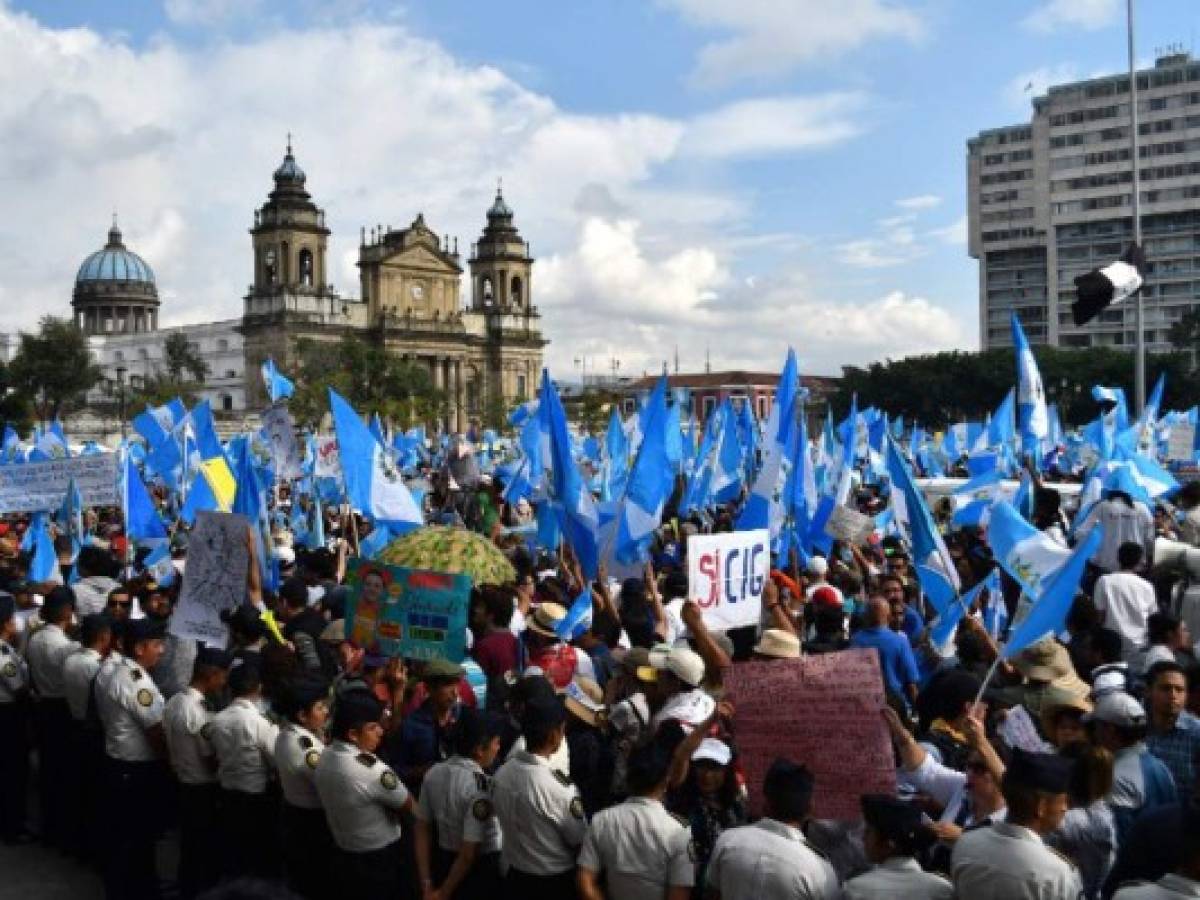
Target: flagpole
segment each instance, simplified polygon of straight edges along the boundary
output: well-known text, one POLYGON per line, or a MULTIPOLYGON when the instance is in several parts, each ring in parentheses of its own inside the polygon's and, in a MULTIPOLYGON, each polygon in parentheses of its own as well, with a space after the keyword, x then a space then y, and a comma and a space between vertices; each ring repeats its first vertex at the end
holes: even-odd
MULTIPOLYGON (((1127 12, 1127 47, 1130 82, 1130 137, 1132 172, 1132 229, 1133 243, 1141 247, 1142 233, 1140 217, 1140 170, 1138 98, 1134 44, 1134 0, 1126 0, 1127 12)), ((1146 358, 1143 291, 1140 287, 1135 297, 1136 346, 1135 353, 1135 398, 1138 415, 1144 410, 1146 401, 1146 358)))

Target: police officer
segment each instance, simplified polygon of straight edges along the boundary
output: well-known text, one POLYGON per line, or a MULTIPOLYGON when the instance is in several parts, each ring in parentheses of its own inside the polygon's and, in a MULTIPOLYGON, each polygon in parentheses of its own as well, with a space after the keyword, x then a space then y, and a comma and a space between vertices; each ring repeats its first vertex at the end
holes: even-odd
POLYGON ((864 848, 868 857, 875 865, 873 869, 847 881, 844 887, 843 900, 890 900, 896 896, 916 900, 949 900, 953 895, 953 887, 947 879, 935 873, 923 871, 915 857, 937 842, 937 835, 923 821, 923 814, 918 808, 890 795, 867 794, 860 799, 865 823, 864 848))
POLYGON ((652 742, 633 749, 628 759, 626 782, 632 796, 621 804, 603 810, 596 815, 589 828, 579 857, 578 886, 582 900, 605 900, 600 878, 605 877, 607 895, 632 900, 689 900, 695 877, 695 865, 689 826, 666 811, 662 801, 668 786, 671 757, 662 745, 652 742))
POLYGON ((502 856, 508 868, 505 884, 507 896, 524 900, 554 900, 575 895, 575 867, 577 850, 583 841, 587 828, 582 798, 568 778, 550 768, 549 761, 565 740, 565 708, 556 696, 535 695, 525 704, 521 723, 527 749, 515 751, 496 774, 493 786, 493 802, 503 833, 502 856))
POLYGON ((18 635, 15 616, 15 599, 4 593, 0 598, 0 735, 0 811, 0 840, 12 844, 27 839, 26 799, 29 753, 28 731, 29 723, 29 675, 27 665, 13 645, 18 635))
POLYGON ((806 768, 784 759, 775 759, 765 776, 763 788, 766 815, 756 823, 727 830, 717 839, 706 873, 706 889, 715 900, 763 900, 776 897, 787 897, 805 900, 832 900, 839 896, 838 879, 829 861, 807 840, 802 829, 810 815, 814 779, 806 768))
POLYGON ((192 898, 215 883, 218 875, 217 858, 219 851, 217 836, 221 827, 218 817, 219 799, 215 753, 208 739, 213 715, 206 704, 206 698, 217 696, 224 690, 232 657, 226 651, 204 647, 197 651, 189 685, 166 701, 164 713, 164 732, 172 769, 178 784, 179 832, 180 856, 177 881, 183 897, 192 898))
POLYGON ((499 751, 503 720, 494 714, 464 707, 452 733, 454 756, 434 765, 425 777, 416 811, 416 859, 424 896, 465 900, 487 897, 499 882, 501 833, 495 816, 491 793, 491 780, 485 773, 494 763, 499 751))
POLYGON ((87 861, 99 861, 95 847, 88 844, 89 836, 98 832, 100 799, 97 793, 103 780, 104 736, 94 702, 93 686, 104 658, 110 649, 112 638, 112 623, 104 614, 90 614, 83 618, 80 628, 81 648, 66 658, 63 667, 64 692, 71 717, 71 738, 70 751, 73 762, 67 769, 70 778, 68 795, 75 798, 77 812, 69 823, 71 850, 87 861))
POLYGON ((317 898, 329 895, 332 883, 327 876, 333 843, 315 782, 315 773, 325 746, 324 737, 328 713, 329 685, 322 677, 303 674, 285 685, 275 704, 275 711, 285 718, 276 740, 275 761, 283 797, 281 824, 282 855, 287 883, 292 890, 305 897, 317 898))
POLYGON ((127 622, 124 627, 125 654, 116 665, 102 668, 95 686, 97 710, 105 732, 105 801, 108 809, 127 812, 108 829, 104 878, 107 896, 112 900, 138 900, 158 896, 155 863, 155 844, 160 830, 165 779, 159 760, 166 754, 162 725, 164 698, 147 672, 159 661, 164 647, 162 626, 144 618, 127 622))
POLYGON ((316 771, 315 782, 334 841, 341 850, 344 866, 339 875, 342 895, 360 897, 396 897, 402 890, 400 813, 411 813, 413 804, 408 791, 393 770, 374 755, 383 737, 384 704, 367 692, 351 691, 338 698, 331 729, 332 743, 321 755, 316 771))
POLYGON ((270 791, 273 761, 278 729, 262 712, 262 685, 258 664, 245 660, 230 671, 228 682, 232 703, 214 717, 207 736, 215 751, 225 827, 225 853, 226 871, 233 876, 248 875, 270 877, 277 872, 277 799, 270 791))
POLYGON ((956 842, 951 861, 951 873, 956 895, 978 900, 1036 898, 1043 900, 1075 900, 1082 892, 1079 873, 1071 862, 1043 843, 1042 836, 1058 828, 1068 808, 1068 789, 1072 764, 1069 759, 1054 754, 1030 753, 1016 748, 1002 780, 1002 789, 1007 805, 1007 820, 967 832, 956 842))
POLYGON ((1138 882, 1123 886, 1113 895, 1113 900, 1178 900, 1200 896, 1200 810, 1193 804, 1185 803, 1177 820, 1181 827, 1182 837, 1179 857, 1173 871, 1165 875, 1153 883, 1138 882))
POLYGON ((65 696, 63 669, 66 658, 78 649, 79 644, 67 636, 73 618, 74 598, 70 588, 59 585, 46 594, 40 614, 44 624, 29 639, 26 653, 35 697, 34 710, 35 737, 38 756, 38 791, 42 814, 42 839, 60 849, 68 849, 70 808, 74 800, 66 789, 69 783, 63 776, 68 766, 75 765, 69 754, 71 743, 71 719, 65 696))

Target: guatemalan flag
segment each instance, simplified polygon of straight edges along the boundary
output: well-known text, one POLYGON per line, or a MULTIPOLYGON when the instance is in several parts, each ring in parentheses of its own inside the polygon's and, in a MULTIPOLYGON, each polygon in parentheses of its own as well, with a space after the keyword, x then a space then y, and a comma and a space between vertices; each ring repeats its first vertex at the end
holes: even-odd
POLYGON ((1032 597, 1040 596, 1042 584, 1066 563, 1072 552, 1029 523, 1011 503, 1000 499, 992 505, 988 529, 988 540, 998 564, 1020 584, 1025 593, 1032 597))
POLYGON ((632 468, 620 508, 617 535, 614 554, 618 561, 627 564, 645 561, 654 531, 661 523, 663 509, 673 486, 673 472, 668 455, 666 433, 670 417, 665 401, 666 377, 662 376, 658 382, 647 404, 642 424, 643 437, 632 468))
POLYGON ((905 526, 909 534, 915 563, 925 565, 938 572, 957 590, 961 588, 961 582, 947 547, 918 488, 894 441, 888 436, 886 465, 891 484, 891 497, 896 520, 905 526))
POLYGON ((384 524, 398 535, 423 525, 422 514, 391 458, 388 450, 379 443, 348 402, 331 388, 329 394, 347 497, 352 506, 379 524, 384 524))
POLYGON ((272 358, 268 358, 262 365, 261 370, 264 383, 270 402, 275 403, 291 397, 294 392, 294 383, 279 371, 272 358))
POLYGON ((794 425, 794 403, 799 387, 798 365, 794 351, 789 348, 787 360, 779 381, 774 400, 764 431, 764 461, 736 524, 737 531, 769 528, 772 539, 778 537, 785 518, 783 494, 790 463, 789 449, 794 425))
POLYGON ((1018 389, 1018 426, 1024 453, 1040 460, 1041 443, 1049 436, 1049 416, 1043 383, 1035 358, 1015 311, 1011 316, 1012 337, 1016 353, 1018 389))

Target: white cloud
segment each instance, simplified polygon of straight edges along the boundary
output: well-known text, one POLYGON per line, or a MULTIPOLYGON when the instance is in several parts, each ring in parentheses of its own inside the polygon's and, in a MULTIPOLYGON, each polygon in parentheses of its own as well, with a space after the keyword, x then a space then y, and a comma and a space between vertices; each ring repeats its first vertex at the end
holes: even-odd
POLYGON ((933 237, 951 245, 965 245, 967 241, 967 233, 968 221, 965 214, 945 227, 933 229, 930 233, 933 237))
POLYGON ((926 32, 917 13, 889 0, 839 0, 835 12, 825 0, 659 0, 699 27, 728 34, 702 47, 694 71, 695 80, 705 84, 721 84, 741 79, 779 76, 811 61, 831 58, 875 40, 897 38, 915 42, 926 32))
POLYGON ((882 219, 877 222, 881 235, 844 242, 836 247, 837 258, 846 265, 858 268, 871 269, 892 267, 907 263, 923 255, 926 251, 918 242, 915 227, 916 213, 882 219))
POLYGON ((940 196, 931 194, 924 194, 905 198, 895 201, 896 205, 902 209, 918 211, 930 209, 936 207, 942 203, 942 199, 940 196))
MULTIPOLYGON (((806 237, 785 231, 760 235, 749 226, 753 195, 668 176, 671 165, 718 167, 725 160, 819 148, 857 133, 854 118, 868 101, 863 95, 778 96, 738 102, 682 120, 647 114, 578 115, 487 65, 467 65, 399 23, 332 25, 191 46, 161 35, 143 49, 87 29, 54 30, 0 2, 0 132, 22 138, 0 142, 5 208, 0 227, 0 330, 30 327, 42 313, 67 314, 77 263, 102 244, 116 207, 128 246, 148 259, 159 281, 163 325, 237 317, 252 273, 248 227, 269 189, 289 130, 315 201, 326 210, 330 227, 329 268, 341 293, 358 296, 356 261, 360 226, 404 226, 421 210, 432 228, 458 237, 465 252, 480 230, 498 177, 537 258, 532 290, 551 344, 546 358, 556 371, 571 372, 574 356, 604 353, 647 365, 679 341, 685 364, 700 366, 705 342, 714 346, 714 361, 772 367, 782 358, 780 323, 805 319, 767 319, 754 304, 774 284, 771 273, 734 277, 738 254, 773 245, 788 257, 806 246, 806 237)), ((910 250, 919 243, 913 222, 898 216, 877 238, 910 250)), ((817 315, 818 305, 783 306, 780 315, 817 315)), ((793 274, 787 284, 818 297, 822 290, 793 274)), ((847 343, 845 354, 861 362, 862 341, 847 343)), ((842 356, 836 339, 826 347, 830 361, 842 356)))
POLYGON ((164 9, 169 19, 180 24, 189 25, 211 26, 230 22, 235 19, 246 19, 255 14, 260 4, 258 0, 165 0, 164 9))
POLYGON ((1042 33, 1048 33, 1061 29, 1097 30, 1112 24, 1117 18, 1122 5, 1119 0, 1045 0, 1021 22, 1029 30, 1042 33))
POLYGON ((860 113, 867 100, 862 93, 833 93, 811 97, 782 97, 758 98, 734 103, 691 120, 684 134, 680 152, 691 156, 720 158, 756 156, 826 147, 855 137, 864 130, 860 113))
POLYGON ((1031 110, 1031 102, 1034 97, 1044 95, 1050 86, 1079 80, 1081 76, 1080 70, 1073 63, 1060 63, 1050 66, 1044 66, 1014 76, 1004 87, 1003 98, 1008 105, 1014 109, 1021 110, 1028 114, 1031 110))

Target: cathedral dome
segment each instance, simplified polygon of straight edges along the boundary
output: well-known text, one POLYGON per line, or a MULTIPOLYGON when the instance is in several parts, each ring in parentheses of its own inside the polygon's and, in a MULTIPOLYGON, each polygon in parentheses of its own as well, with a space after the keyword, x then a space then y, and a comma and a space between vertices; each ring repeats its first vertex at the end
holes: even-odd
POLYGON ((495 200, 487 214, 488 218, 512 218, 513 212, 503 198, 502 191, 498 188, 495 200))
POLYGON ((115 222, 108 234, 108 242, 102 249, 91 254, 82 263, 77 274, 76 281, 77 285, 95 282, 121 282, 143 284, 153 287, 155 283, 153 271, 141 257, 125 248, 120 231, 115 222))
POLYGON ((289 181, 304 184, 306 176, 294 157, 289 134, 289 138, 284 159, 281 164, 274 172, 274 178, 277 182, 282 181, 289 181))

